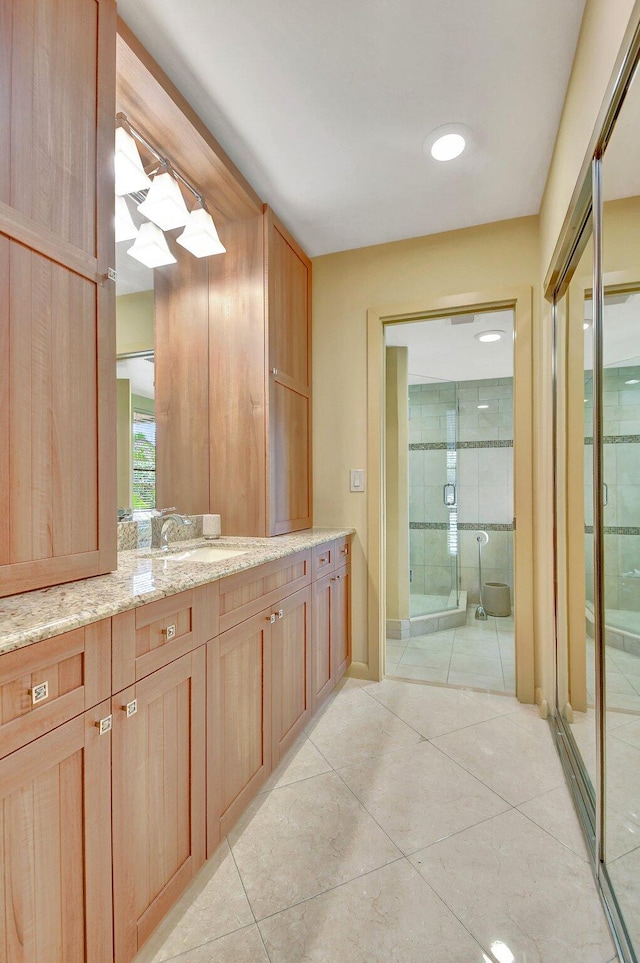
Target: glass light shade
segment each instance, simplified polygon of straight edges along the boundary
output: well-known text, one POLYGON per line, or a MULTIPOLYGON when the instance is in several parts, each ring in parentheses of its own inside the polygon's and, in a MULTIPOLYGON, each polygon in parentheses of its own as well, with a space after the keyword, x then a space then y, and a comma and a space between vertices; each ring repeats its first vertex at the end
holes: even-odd
POLYGON ((152 182, 144 170, 137 146, 132 136, 122 127, 117 127, 115 133, 115 154, 114 158, 115 176, 115 193, 120 196, 150 188, 152 182))
POLYGON ((172 255, 162 231, 154 224, 150 222, 145 222, 141 226, 134 244, 127 250, 128 254, 149 268, 153 268, 176 263, 176 258, 172 255))
POLYGON ((211 216, 203 207, 197 207, 190 213, 188 222, 182 234, 177 238, 177 242, 197 257, 205 257, 227 252, 225 248, 221 242, 211 216))
POLYGON ((439 161, 446 161, 454 159, 464 151, 466 144, 464 137, 458 133, 450 133, 444 135, 436 140, 431 147, 431 154, 433 158, 439 161))
POLYGON ((116 196, 115 201, 115 238, 116 242, 131 240, 137 237, 138 230, 134 223, 132 218, 124 196, 116 196))
POLYGON ((187 225, 189 218, 189 212, 186 206, 178 182, 166 171, 155 175, 146 198, 137 208, 140 212, 164 231, 187 225))

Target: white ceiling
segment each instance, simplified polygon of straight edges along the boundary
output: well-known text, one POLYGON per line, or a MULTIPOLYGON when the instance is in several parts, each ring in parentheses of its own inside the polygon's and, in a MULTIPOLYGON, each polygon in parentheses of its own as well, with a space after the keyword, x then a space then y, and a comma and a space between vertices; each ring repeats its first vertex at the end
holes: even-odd
POLYGON ((118 0, 119 13, 183 93, 263 199, 271 205, 312 256, 320 254, 453 229, 537 212, 547 173, 585 0, 300 0, 118 0), (473 129, 476 143, 457 160, 444 165, 424 155, 423 142, 432 129, 456 121, 473 129))
POLYGON ((386 345, 404 345, 408 347, 409 384, 416 384, 445 381, 462 381, 513 376, 513 311, 511 309, 464 316, 470 319, 468 323, 451 323, 457 319, 447 317, 408 323, 385 325, 386 345), (486 343, 478 341, 474 335, 489 330, 499 330, 505 333, 500 341, 486 343))
POLYGON ((153 357, 134 357, 118 360, 116 366, 117 378, 131 380, 131 393, 147 398, 153 399, 155 395, 155 369, 153 357))

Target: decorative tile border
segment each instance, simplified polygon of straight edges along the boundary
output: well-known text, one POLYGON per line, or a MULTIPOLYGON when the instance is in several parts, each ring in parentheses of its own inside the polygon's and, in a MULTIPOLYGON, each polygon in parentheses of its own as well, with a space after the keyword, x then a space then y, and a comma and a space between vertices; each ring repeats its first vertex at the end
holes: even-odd
MULTIPOLYGON (((603 444, 636 444, 640 443, 640 435, 634 434, 636 435, 607 435, 603 436, 603 444)), ((584 445, 593 445, 593 437, 586 436, 584 440, 584 445)))
MULTIPOLYGON (((604 535, 640 535, 640 527, 628 526, 604 526, 604 535)), ((585 534, 593 534, 594 529, 592 525, 585 525, 585 534)))
MULTIPOLYGON (((492 531, 513 531, 513 523, 462 523, 458 522, 456 527, 460 531, 475 531, 479 530, 492 531)), ((447 531, 450 527, 448 522, 410 522, 408 527, 412 530, 438 530, 447 531)))
POLYGON ((502 439, 500 440, 494 440, 464 441, 450 444, 446 442, 416 443, 409 443, 409 451, 422 450, 448 450, 496 448, 512 448, 514 443, 512 439, 502 439))

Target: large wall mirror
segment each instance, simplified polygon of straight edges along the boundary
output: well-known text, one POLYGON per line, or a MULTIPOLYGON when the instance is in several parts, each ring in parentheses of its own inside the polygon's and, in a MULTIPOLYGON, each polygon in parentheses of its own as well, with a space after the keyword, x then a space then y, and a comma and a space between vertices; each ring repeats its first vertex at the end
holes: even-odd
MULTIPOLYGON (((583 233, 569 258, 570 264, 555 303, 556 417, 557 702, 555 723, 559 747, 593 858, 601 893, 615 928, 620 960, 633 963, 640 957, 640 82, 631 57, 621 74, 591 167, 592 215, 583 203, 583 233)), ((632 53, 640 49, 637 34, 632 53)))

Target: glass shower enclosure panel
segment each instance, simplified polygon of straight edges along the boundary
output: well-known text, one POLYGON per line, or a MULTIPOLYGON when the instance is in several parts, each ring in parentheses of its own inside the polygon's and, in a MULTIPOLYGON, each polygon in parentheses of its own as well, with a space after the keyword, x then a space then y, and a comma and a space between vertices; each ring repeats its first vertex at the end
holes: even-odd
POLYGON ((409 386, 410 425, 413 431, 420 430, 423 441, 410 444, 410 614, 412 618, 455 609, 459 606, 458 487, 459 481, 458 432, 459 423, 456 384, 451 381, 409 386))

